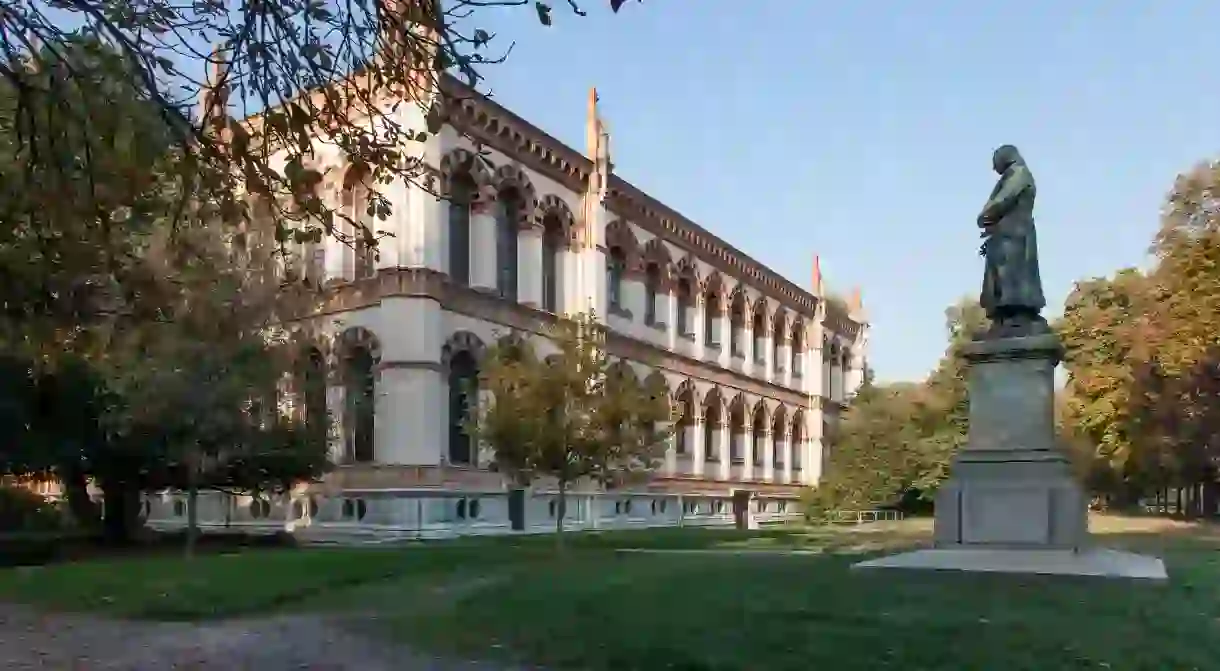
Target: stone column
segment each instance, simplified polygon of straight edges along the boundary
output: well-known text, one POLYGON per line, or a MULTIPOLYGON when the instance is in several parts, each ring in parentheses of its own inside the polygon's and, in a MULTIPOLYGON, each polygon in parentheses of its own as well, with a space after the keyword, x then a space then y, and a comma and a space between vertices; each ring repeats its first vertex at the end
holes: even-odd
MULTIPOLYGON (((324 250, 325 280, 338 279, 344 279, 344 262, 346 246, 337 238, 331 235, 324 235, 321 242, 324 250)), ((329 197, 330 203, 343 203, 340 192, 332 191, 329 197)), ((340 225, 342 219, 336 218, 335 226, 340 225)))
POLYGON ((703 475, 705 463, 704 444, 703 434, 707 429, 700 412, 691 422, 690 433, 689 454, 691 466, 691 474, 695 477, 700 477, 703 475))
POLYGON ((731 338, 731 324, 729 318, 729 307, 726 300, 721 300, 718 304, 718 313, 715 317, 716 322, 719 333, 719 351, 715 361, 722 367, 728 368, 731 360, 731 350, 730 346, 731 338))
POLYGON ((728 435, 726 418, 722 416, 719 422, 713 424, 705 422, 705 430, 713 432, 710 446, 717 460, 713 462, 709 461, 705 471, 706 477, 723 479, 728 467, 728 435))
POLYGON ((408 253, 408 266, 422 266, 443 273, 449 273, 449 215, 450 203, 446 200, 419 190, 416 197, 411 200, 415 214, 411 242, 408 253))
POLYGON ((584 249, 580 255, 582 283, 577 310, 583 312, 593 311, 599 323, 606 324, 608 315, 606 276, 606 256, 601 246, 595 244, 584 249))
POLYGON ((773 340, 774 335, 770 325, 770 321, 764 326, 767 330, 761 341, 764 347, 764 361, 763 378, 769 382, 776 382, 773 340))
POLYGON ((495 214, 495 203, 496 195, 491 187, 485 186, 480 190, 479 195, 471 207, 471 231, 470 284, 472 288, 494 292, 497 287, 497 272, 498 268, 497 249, 497 224, 495 214))
POLYGON ((580 267, 578 251, 570 247, 563 247, 560 252, 557 267, 557 291, 558 299, 557 314, 571 314, 579 311, 583 302, 580 295, 580 284, 579 279, 580 267))
POLYGON ((731 476, 731 448, 730 444, 731 438, 731 430, 726 416, 725 421, 721 424, 719 436, 719 451, 720 457, 718 479, 723 480, 729 480, 731 476))
POLYGON ((518 256, 518 301, 535 308, 539 308, 542 303, 543 280, 542 276, 543 254, 542 238, 543 228, 531 222, 519 231, 518 256))
POLYGON ((691 308, 689 312, 692 316, 693 324, 690 324, 690 331, 693 335, 693 342, 690 346, 690 356, 698 360, 703 360, 705 349, 704 345, 705 335, 705 313, 706 305, 701 292, 693 295, 691 308))
POLYGON ((754 348, 754 343, 753 322, 752 315, 746 315, 741 329, 743 361, 742 372, 747 375, 754 375, 754 360, 755 353, 754 348))
POLYGON ((775 372, 774 381, 786 387, 790 387, 792 383, 791 370, 791 360, 789 342, 789 335, 786 328, 784 332, 780 334, 778 341, 778 347, 775 348, 778 359, 774 368, 775 372))
POLYGON ((676 312, 676 298, 672 284, 666 283, 656 297, 656 318, 658 322, 664 325, 664 334, 662 345, 671 351, 677 351, 679 339, 678 335, 679 329, 676 312))
MULTIPOLYGON (((670 434, 666 441, 663 470, 664 475, 672 477, 677 473, 677 458, 676 451, 677 433, 675 432, 670 434)), ((668 430, 676 428, 672 423, 660 423, 658 428, 668 430)))

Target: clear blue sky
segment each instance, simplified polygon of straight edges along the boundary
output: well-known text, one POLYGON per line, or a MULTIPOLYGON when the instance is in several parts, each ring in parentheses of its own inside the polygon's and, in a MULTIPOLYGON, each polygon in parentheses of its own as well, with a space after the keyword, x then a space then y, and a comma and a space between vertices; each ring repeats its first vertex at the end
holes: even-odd
POLYGON ((480 24, 517 43, 508 62, 485 70, 496 99, 569 144, 581 147, 587 88, 596 85, 612 132, 616 172, 806 288, 815 252, 831 285, 844 290, 860 284, 873 329, 870 361, 881 380, 920 379, 935 365, 945 346, 943 309, 963 295, 977 292, 981 273, 975 217, 994 182, 989 155, 998 144, 1015 143, 1025 155, 1040 185, 1037 213, 1044 285, 1055 316, 1074 280, 1144 263, 1163 197, 1177 173, 1220 149, 1220 69, 1215 66, 1215 26, 1220 24, 1220 3, 1183 0, 1169 2, 1032 0, 1003 3, 953 0, 832 2, 787 0, 643 0, 612 16, 603 0, 581 0, 590 16, 574 17, 563 0, 554 0, 556 25, 543 29, 529 8, 487 10, 480 24))

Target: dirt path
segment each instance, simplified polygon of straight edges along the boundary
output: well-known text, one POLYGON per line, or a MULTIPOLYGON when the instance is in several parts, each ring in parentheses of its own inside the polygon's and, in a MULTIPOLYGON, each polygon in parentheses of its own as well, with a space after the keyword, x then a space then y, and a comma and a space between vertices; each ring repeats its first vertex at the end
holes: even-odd
POLYGON ((240 620, 205 624, 149 623, 110 620, 87 616, 43 615, 22 607, 0 604, 0 668, 13 671, 32 669, 130 671, 177 669, 231 671, 251 669, 270 671, 303 669, 333 671, 348 669, 366 671, 511 671, 503 667, 484 663, 443 660, 357 634, 360 621, 312 616, 297 616, 240 620))

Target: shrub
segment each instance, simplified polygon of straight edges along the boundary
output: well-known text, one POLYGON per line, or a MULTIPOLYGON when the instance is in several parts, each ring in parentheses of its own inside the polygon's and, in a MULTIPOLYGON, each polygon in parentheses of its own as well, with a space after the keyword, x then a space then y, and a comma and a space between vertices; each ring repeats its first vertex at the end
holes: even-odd
POLYGON ((42 495, 20 486, 0 486, 0 533, 56 531, 64 529, 67 525, 67 518, 59 506, 42 495))

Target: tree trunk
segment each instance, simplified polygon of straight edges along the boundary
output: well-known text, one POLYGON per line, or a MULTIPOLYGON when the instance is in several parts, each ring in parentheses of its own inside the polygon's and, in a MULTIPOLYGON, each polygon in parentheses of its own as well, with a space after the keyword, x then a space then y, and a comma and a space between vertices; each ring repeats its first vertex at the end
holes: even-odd
POLYGON ((564 522, 567 506, 566 493, 567 481, 562 479, 559 482, 559 490, 557 501, 556 528, 555 532, 556 540, 556 551, 562 553, 564 546, 563 538, 564 534, 564 522))
POLYGON ((125 545, 132 542, 139 515, 139 489, 132 483, 126 480, 113 480, 108 482, 104 481, 100 483, 103 491, 102 520, 103 538, 108 544, 125 545))
POLYGON ((193 450, 188 454, 187 473, 187 525, 185 547, 185 556, 188 560, 194 557, 197 542, 198 528, 198 488, 197 479, 199 466, 197 453, 193 450))
POLYGON ((83 471, 79 467, 68 466, 61 469, 60 475, 69 512, 76 523, 81 526, 90 529, 98 529, 101 522, 101 514, 98 506, 90 497, 88 490, 88 482, 83 471))

